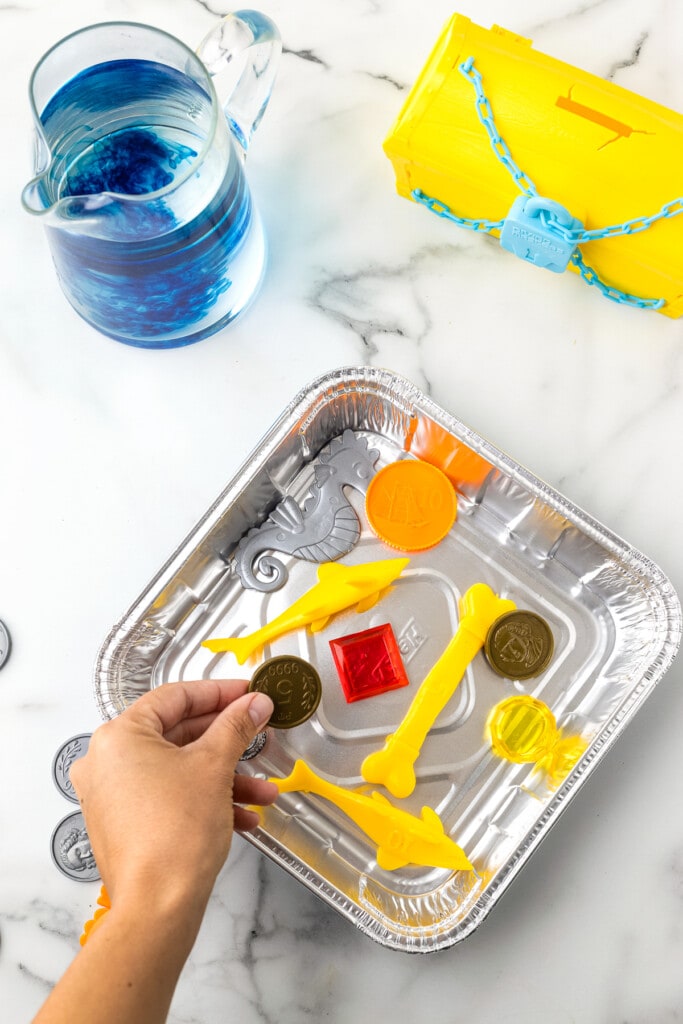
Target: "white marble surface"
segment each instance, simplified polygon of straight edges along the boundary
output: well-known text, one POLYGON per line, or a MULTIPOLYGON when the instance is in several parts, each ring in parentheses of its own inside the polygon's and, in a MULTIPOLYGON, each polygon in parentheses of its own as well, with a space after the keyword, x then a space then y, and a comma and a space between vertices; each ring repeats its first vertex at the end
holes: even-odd
MULTIPOLYGON (((276 92, 250 154, 249 169, 272 243, 268 277, 258 302, 237 325, 198 345, 165 353, 137 351, 100 337, 77 318, 60 293, 41 228, 21 211, 18 195, 30 172, 31 128, 26 92, 30 69, 44 50, 65 33, 89 23, 119 18, 149 21, 195 44, 226 9, 219 0, 21 0, 0 6, 3 148, 0 197, 3 220, 0 337, 0 615, 12 632, 14 651, 0 674, 0 990, 4 1022, 28 1021, 76 951, 82 922, 90 916, 99 887, 68 881, 52 866, 47 845, 54 825, 70 809, 49 778, 52 755, 65 738, 98 725, 91 684, 94 655, 109 629, 219 492, 290 397, 317 374, 341 365, 374 364, 395 369, 659 563, 683 593, 683 548, 681 544, 683 323, 612 305, 571 275, 556 276, 523 266, 489 240, 463 233, 394 195, 392 170, 379 146, 453 6, 446 0, 417 5, 403 0, 263 0, 262 7, 280 25, 285 46, 276 92)), ((170 1018, 175 1024, 415 1021, 519 1024, 672 1024, 683 1016, 683 786, 681 782, 682 664, 679 660, 480 930, 449 951, 414 958, 374 944, 240 839, 220 879, 202 931, 178 988, 170 1018)), ((538 48, 683 110, 683 7, 668 0, 461 0, 460 10, 485 25, 497 22, 533 38, 538 48)))

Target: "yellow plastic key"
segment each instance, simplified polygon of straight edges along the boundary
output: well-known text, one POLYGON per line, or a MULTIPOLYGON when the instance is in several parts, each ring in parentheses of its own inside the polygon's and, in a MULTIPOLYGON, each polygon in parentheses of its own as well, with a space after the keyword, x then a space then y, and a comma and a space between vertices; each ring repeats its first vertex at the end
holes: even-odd
POLYGON ((463 677, 467 667, 484 644, 488 630, 495 620, 505 613, 515 609, 514 601, 499 598, 486 584, 478 583, 469 588, 460 601, 461 617, 458 629, 443 654, 422 682, 405 717, 395 732, 387 737, 384 748, 365 757, 361 769, 362 777, 369 783, 384 785, 395 797, 406 797, 412 793, 416 784, 414 765, 420 753, 422 745, 436 719, 453 695, 463 677))
POLYGON ((357 826, 377 844, 377 863, 384 870, 393 870, 411 864, 448 868, 452 870, 474 870, 464 851, 445 833, 441 820, 432 808, 423 807, 420 818, 395 807, 378 792, 368 796, 359 792, 344 789, 321 778, 303 760, 297 760, 290 775, 284 779, 272 778, 281 793, 297 791, 313 793, 331 802, 355 822, 357 826))

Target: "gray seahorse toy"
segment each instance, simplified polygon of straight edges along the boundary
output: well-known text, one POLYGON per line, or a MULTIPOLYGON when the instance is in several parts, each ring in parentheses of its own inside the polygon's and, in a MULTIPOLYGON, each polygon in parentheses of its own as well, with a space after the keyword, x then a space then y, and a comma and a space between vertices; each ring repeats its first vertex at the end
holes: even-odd
POLYGON ((344 493, 344 487, 349 486, 365 494, 380 452, 368 447, 367 440, 347 428, 340 438, 334 438, 319 455, 314 465, 315 480, 302 505, 290 496, 286 496, 261 525, 250 530, 237 546, 234 557, 234 568, 245 588, 268 592, 273 591, 285 584, 288 573, 281 559, 270 556, 265 552, 278 551, 312 562, 333 561, 352 549, 360 537, 360 525, 357 515, 344 493))

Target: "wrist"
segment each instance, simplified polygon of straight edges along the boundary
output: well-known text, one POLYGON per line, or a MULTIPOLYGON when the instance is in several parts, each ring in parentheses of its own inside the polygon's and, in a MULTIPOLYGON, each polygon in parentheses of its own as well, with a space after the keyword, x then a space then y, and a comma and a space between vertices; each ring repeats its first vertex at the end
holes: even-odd
POLYGON ((169 879, 157 878, 147 884, 140 881, 133 884, 117 886, 111 896, 112 909, 109 914, 124 927, 135 926, 151 941, 163 944, 169 939, 186 958, 190 951, 199 931, 211 890, 187 883, 174 878, 169 879))

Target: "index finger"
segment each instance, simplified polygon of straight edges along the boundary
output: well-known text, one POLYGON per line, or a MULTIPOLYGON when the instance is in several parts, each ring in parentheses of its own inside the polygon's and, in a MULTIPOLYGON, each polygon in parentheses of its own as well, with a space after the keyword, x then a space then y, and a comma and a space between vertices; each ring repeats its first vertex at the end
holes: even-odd
POLYGON ((165 684, 143 695, 123 713, 130 718, 146 724, 162 736, 182 721, 210 714, 217 714, 247 691, 248 680, 203 680, 165 684))

